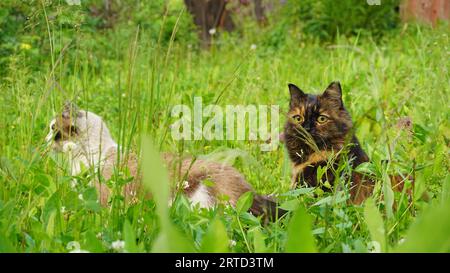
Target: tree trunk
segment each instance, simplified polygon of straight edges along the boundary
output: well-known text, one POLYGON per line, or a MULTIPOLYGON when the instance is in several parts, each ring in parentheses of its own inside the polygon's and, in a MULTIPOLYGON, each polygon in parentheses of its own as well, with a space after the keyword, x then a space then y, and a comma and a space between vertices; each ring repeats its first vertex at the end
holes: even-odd
POLYGON ((214 35, 218 28, 223 28, 227 31, 231 31, 234 30, 235 26, 229 13, 226 9, 227 0, 184 0, 185 4, 188 10, 193 17, 194 23, 198 27, 199 31, 199 35, 201 42, 202 48, 208 48, 211 43, 211 36, 214 35))
POLYGON ((260 24, 258 25, 266 25, 267 23, 267 19, 265 15, 264 7, 262 4, 262 0, 254 0, 255 15, 258 23, 260 24))

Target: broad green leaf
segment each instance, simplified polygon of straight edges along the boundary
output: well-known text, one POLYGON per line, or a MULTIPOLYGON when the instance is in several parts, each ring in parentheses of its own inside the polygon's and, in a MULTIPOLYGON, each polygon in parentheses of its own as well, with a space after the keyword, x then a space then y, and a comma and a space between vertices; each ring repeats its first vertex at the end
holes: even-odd
POLYGON ((287 241, 285 247, 285 252, 292 253, 305 253, 316 252, 316 248, 313 235, 312 236, 311 228, 312 226, 310 218, 303 206, 300 206, 294 214, 289 223, 287 230, 287 241))
POLYGON ((49 223, 50 216, 60 209, 60 197, 61 199, 59 192, 55 192, 47 201, 42 212, 42 220, 45 225, 48 226, 48 221, 49 223))
POLYGON ((162 228, 160 233, 158 235, 152 248, 152 253, 190 253, 195 251, 193 246, 191 242, 187 239, 185 235, 180 232, 173 224, 169 223, 165 226, 167 227, 162 228))
POLYGON ((291 190, 287 192, 280 194, 280 196, 284 196, 297 197, 301 195, 307 195, 312 193, 313 191, 314 193, 315 188, 311 187, 307 188, 301 188, 293 190, 291 190))
POLYGON ((284 202, 279 206, 280 208, 285 210, 288 211, 295 211, 298 207, 300 203, 298 199, 293 199, 284 202))
POLYGON ((373 163, 371 162, 364 162, 357 166, 354 171, 361 173, 370 174, 376 174, 376 169, 373 163))
POLYGON ((251 232, 253 236, 253 240, 254 250, 255 253, 263 253, 268 252, 268 250, 265 243, 265 237, 261 231, 262 230, 258 227, 254 229, 251 232))
POLYGON ((8 236, 5 236, 6 234, 2 232, 0 234, 0 253, 15 253, 16 251, 11 241, 8 236))
POLYGON ((413 130, 414 136, 415 137, 421 141, 421 143, 424 143, 426 139, 429 134, 429 131, 422 126, 417 123, 416 122, 413 126, 413 130))
POLYGON ((160 155, 154 147, 152 143, 149 139, 144 137, 143 140, 143 161, 141 168, 143 171, 143 182, 146 189, 150 191, 156 204, 158 216, 160 217, 162 222, 168 220, 168 211, 169 189, 169 184, 168 175, 167 171, 162 162, 160 155))
POLYGON ((362 241, 358 239, 354 243, 354 251, 357 253, 366 253, 368 252, 367 247, 362 241))
POLYGON ((390 179, 387 173, 383 173, 383 186, 384 202, 387 216, 389 219, 393 217, 394 216, 393 211, 394 198, 394 194, 392 188, 390 179))
POLYGON ((316 177, 316 181, 322 181, 322 178, 323 176, 326 172, 327 171, 327 167, 325 166, 320 166, 317 168, 316 177))
POLYGON ((169 183, 167 171, 162 162, 160 155, 154 147, 149 138, 144 138, 142 143, 143 150, 143 166, 142 164, 144 186, 151 192, 156 205, 156 209, 161 225, 160 232, 158 235, 152 248, 152 252, 194 252, 193 244, 175 227, 170 220, 168 207, 169 195, 169 183))
POLYGON ((317 228, 313 230, 312 229, 312 234, 315 235, 323 234, 325 232, 325 228, 323 227, 319 227, 321 228, 317 228))
POLYGON ((101 209, 101 207, 97 197, 97 192, 96 188, 92 187, 89 187, 84 191, 82 195, 84 203, 84 205, 87 210, 91 210, 95 212, 99 212, 101 209))
POLYGON ((152 247, 152 252, 155 253, 168 253, 172 252, 172 248, 169 240, 167 232, 160 232, 156 238, 152 247))
POLYGON ((222 253, 229 252, 229 248, 228 247, 229 243, 229 239, 227 235, 226 228, 220 220, 216 218, 212 222, 203 238, 200 250, 200 252, 218 253, 222 253))
POLYGON ((381 247, 381 251, 386 251, 385 238, 385 231, 383 219, 372 198, 368 198, 365 202, 364 211, 364 217, 370 233, 371 239, 379 243, 381 247))
POLYGON ((84 235, 85 238, 83 244, 84 248, 90 252, 95 253, 99 253, 104 251, 103 248, 102 244, 101 242, 91 230, 88 230, 84 235))
POLYGON ((450 202, 446 202, 436 203, 432 206, 431 206, 420 215, 416 219, 407 232, 406 237, 404 242, 399 244, 395 250, 395 252, 429 252, 434 253, 439 252, 450 253, 450 219, 449 215, 450 209, 450 202))
POLYGON ((239 214, 243 214, 241 213, 247 212, 252 205, 253 201, 253 192, 249 191, 240 196, 236 203, 236 210, 238 213, 239 214))
POLYGON ((125 245, 125 249, 126 251, 131 253, 135 252, 139 252, 138 248, 136 244, 136 238, 134 230, 133 230, 131 225, 128 220, 125 220, 123 230, 125 245))
POLYGON ((450 202, 450 175, 447 174, 447 175, 444 181, 442 188, 441 201, 442 203, 449 202, 450 202))
POLYGON ((56 211, 52 211, 49 216, 48 219, 46 227, 46 232, 49 237, 53 237, 53 236, 55 232, 55 225, 56 211))
POLYGON ((88 187, 82 194, 83 198, 83 200, 88 201, 98 201, 97 192, 96 188, 92 187, 88 187))
POLYGON ((334 205, 339 203, 344 202, 347 200, 347 197, 343 191, 340 191, 335 194, 335 195, 324 197, 326 198, 322 198, 311 206, 318 206, 326 204, 330 205, 334 205))
POLYGON ((42 173, 38 173, 34 178, 36 184, 34 187, 34 192, 39 195, 39 194, 43 194, 48 195, 48 194, 56 191, 56 186, 54 182, 52 177, 50 175, 42 173))

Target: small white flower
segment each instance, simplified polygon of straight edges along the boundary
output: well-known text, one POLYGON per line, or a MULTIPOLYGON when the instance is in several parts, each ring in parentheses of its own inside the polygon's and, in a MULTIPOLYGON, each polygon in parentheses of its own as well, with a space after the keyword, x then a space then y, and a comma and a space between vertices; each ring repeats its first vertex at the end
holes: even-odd
POLYGON ((83 195, 81 194, 79 194, 78 197, 80 200, 84 200, 83 197, 83 195))
POLYGON ((66 209, 65 211, 65 206, 62 206, 60 211, 62 212, 60 213, 65 213, 66 209))
POLYGON ((80 249, 80 245, 79 242, 75 241, 71 241, 67 244, 66 249, 70 250, 71 249, 80 249))
POLYGON ((69 253, 89 253, 89 251, 83 250, 80 247, 80 246, 79 242, 75 241, 72 241, 67 244, 66 249, 70 250, 69 253))
POLYGON ((381 246, 379 242, 377 241, 372 241, 368 243, 368 248, 371 253, 381 253, 381 246))
POLYGON ((210 35, 214 35, 216 33, 216 29, 214 28, 210 29, 209 28, 209 33, 210 35))
POLYGON ((72 179, 70 183, 71 188, 75 188, 76 187, 78 182, 77 181, 76 179, 72 179))
POLYGON ((183 185, 182 183, 183 189, 185 189, 189 188, 189 184, 188 181, 183 181, 183 185))
POLYGON ((64 153, 68 153, 76 149, 77 145, 76 143, 72 142, 68 142, 63 145, 63 151, 64 153))
POLYGON ((121 240, 117 240, 117 241, 112 242, 111 246, 114 250, 118 251, 122 251, 123 250, 125 246, 125 242, 121 240))
POLYGON ((230 240, 229 243, 230 247, 232 247, 236 246, 236 241, 234 240, 230 240))
POLYGON ((256 50, 257 47, 256 44, 252 44, 250 47, 251 50, 256 50))
POLYGON ((81 0, 66 0, 66 3, 71 6, 74 5, 79 5, 77 6, 81 5, 81 0))
POLYGON ((368 0, 366 1, 368 5, 381 5, 381 0, 368 0))

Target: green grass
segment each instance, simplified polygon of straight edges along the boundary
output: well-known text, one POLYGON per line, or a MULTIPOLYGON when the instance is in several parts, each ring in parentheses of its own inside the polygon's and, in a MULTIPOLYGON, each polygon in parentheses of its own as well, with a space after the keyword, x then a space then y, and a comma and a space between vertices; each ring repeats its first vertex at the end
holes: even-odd
MULTIPOLYGON (((112 242, 125 240, 125 251, 205 251, 258 252, 307 251, 332 252, 369 252, 378 244, 382 251, 450 251, 450 245, 445 229, 436 235, 433 229, 448 226, 450 218, 443 208, 448 208, 450 180, 448 175, 449 115, 449 28, 430 29, 414 26, 377 44, 367 39, 339 39, 329 46, 289 39, 278 50, 265 46, 263 38, 249 32, 246 39, 226 37, 208 51, 201 52, 185 44, 171 43, 164 47, 147 39, 148 33, 137 29, 126 36, 110 32, 99 36, 76 32, 71 40, 65 39, 58 30, 49 26, 48 41, 53 46, 47 60, 38 67, 31 65, 30 56, 25 48, 12 57, 1 84, 0 147, 0 251, 15 252, 67 252, 69 242, 77 241, 81 249, 93 252, 112 252, 112 242), (47 151, 44 141, 49 122, 67 99, 73 100, 81 107, 103 116, 118 143, 134 151, 141 151, 142 136, 149 135, 160 150, 200 156, 221 152, 218 157, 230 154, 234 166, 242 172, 258 193, 279 195, 283 208, 296 211, 274 223, 263 225, 260 220, 248 213, 221 206, 213 210, 191 209, 181 195, 168 211, 154 208, 163 206, 164 201, 147 200, 131 206, 125 204, 119 195, 114 196, 111 208, 101 208, 96 202, 95 189, 88 185, 93 176, 91 169, 76 178, 68 174, 65 157, 47 151), (280 104, 282 124, 288 105, 287 83, 293 82, 307 92, 320 93, 332 80, 341 80, 345 104, 357 126, 356 134, 374 164, 367 166, 377 178, 376 191, 368 207, 348 205, 343 191, 325 193, 318 189, 301 189, 290 192, 290 165, 284 146, 273 152, 262 152, 258 142, 242 141, 175 141, 170 137, 171 106, 182 103, 192 105, 194 96, 202 96, 204 105, 217 102, 222 106, 229 104, 280 104), (383 192, 388 173, 412 173, 416 179, 414 200, 410 204, 403 194, 383 192), (409 117, 413 123, 412 133, 397 128, 398 119, 409 117), (419 239, 432 236, 435 244, 427 247, 419 239), (425 202, 421 197, 426 191, 430 200, 425 202), (70 187, 73 179, 79 182, 76 187, 70 187), (391 160, 387 166, 380 163, 385 159, 391 160), (231 241, 226 244, 215 244, 220 240, 231 241), (406 238, 407 244, 402 248, 401 242, 406 238), (295 242, 308 242, 300 246, 295 242)), ((146 179, 154 192, 154 183, 165 185, 164 175, 146 179)), ((123 178, 117 178, 111 185, 118 187, 123 178)))

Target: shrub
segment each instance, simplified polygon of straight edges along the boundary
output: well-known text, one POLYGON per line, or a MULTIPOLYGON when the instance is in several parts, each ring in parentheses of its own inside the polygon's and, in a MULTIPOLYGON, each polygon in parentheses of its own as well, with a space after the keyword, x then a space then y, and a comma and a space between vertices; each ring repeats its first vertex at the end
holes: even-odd
POLYGON ((398 10, 399 0, 381 0, 380 5, 370 5, 367 1, 361 0, 344 0, 340 1, 330 0, 288 0, 281 10, 282 23, 292 26, 301 26, 302 31, 309 36, 316 37, 323 41, 329 41, 334 39, 338 34, 347 36, 361 33, 370 35, 376 38, 380 37, 387 31, 397 27, 399 19, 398 10))

